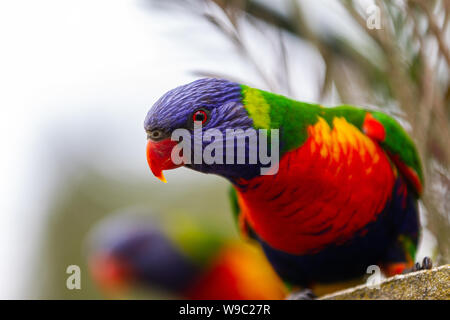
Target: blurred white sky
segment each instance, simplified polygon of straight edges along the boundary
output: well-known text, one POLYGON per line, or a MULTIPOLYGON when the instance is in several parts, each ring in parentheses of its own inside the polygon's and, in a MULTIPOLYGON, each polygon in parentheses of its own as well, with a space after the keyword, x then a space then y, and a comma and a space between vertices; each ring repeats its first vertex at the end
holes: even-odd
MULTIPOLYGON (((143 0, 39 0, 0 1, 0 143, 2 149, 0 160, 0 298, 27 298, 27 278, 39 276, 39 270, 33 270, 34 253, 44 222, 44 217, 51 200, 52 189, 62 182, 76 161, 88 161, 107 174, 122 175, 151 176, 145 161, 145 135, 142 125, 146 113, 153 102, 166 91, 178 85, 194 80, 188 72, 196 69, 211 70, 232 75, 256 85, 261 84, 246 64, 230 54, 232 47, 217 34, 206 22, 177 11, 168 12, 152 11, 143 6, 143 0)), ((316 99, 318 79, 321 75, 322 65, 312 49, 300 43, 293 43, 289 49, 293 68, 291 74, 296 80, 296 97, 306 101, 316 99)), ((173 174, 192 176, 186 171, 167 173, 168 180, 173 174)))
POLYGON ((108 160, 104 166, 106 170, 127 170, 133 167, 135 172, 149 173, 145 163, 145 135, 142 128, 143 119, 152 102, 164 92, 174 86, 192 80, 185 72, 188 60, 183 61, 179 46, 170 41, 171 33, 165 26, 185 24, 187 18, 148 13, 136 1, 102 0, 63 1, 59 0, 25 1, 0 1, 0 138, 2 150, 0 161, 1 178, 0 187, 0 298, 26 297, 26 280, 30 274, 39 277, 39 270, 33 270, 33 251, 44 221, 43 217, 49 204, 52 187, 63 178, 61 169, 70 170, 72 157, 83 157, 79 153, 95 150, 98 166, 108 160), (71 154, 59 155, 66 160, 65 168, 54 168, 57 162, 52 151, 55 145, 65 146, 59 149, 71 154), (126 149, 113 148, 115 143, 126 149))

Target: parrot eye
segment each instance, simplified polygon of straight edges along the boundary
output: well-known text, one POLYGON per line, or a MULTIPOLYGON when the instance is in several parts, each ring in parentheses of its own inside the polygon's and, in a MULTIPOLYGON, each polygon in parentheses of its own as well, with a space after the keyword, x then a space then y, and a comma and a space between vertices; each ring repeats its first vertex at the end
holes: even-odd
POLYGON ((192 118, 193 122, 201 122, 202 126, 203 125, 208 121, 208 117, 209 111, 204 109, 201 109, 197 110, 193 113, 192 118))
POLYGON ((147 131, 147 138, 152 140, 154 141, 158 141, 164 139, 166 135, 160 130, 156 129, 156 130, 147 131))

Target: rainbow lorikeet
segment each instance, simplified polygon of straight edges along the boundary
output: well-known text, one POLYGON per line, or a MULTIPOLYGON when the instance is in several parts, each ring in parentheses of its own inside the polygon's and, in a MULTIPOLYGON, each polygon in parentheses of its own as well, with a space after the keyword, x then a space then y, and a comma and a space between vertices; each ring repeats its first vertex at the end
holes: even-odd
POLYGON ((284 284, 267 262, 261 249, 237 240, 214 234, 193 226, 176 230, 167 230, 153 220, 128 214, 108 218, 95 227, 89 239, 89 265, 92 277, 106 295, 115 298, 126 298, 145 297, 145 293, 159 296, 189 299, 241 299, 245 300, 264 299, 283 299, 287 293, 284 284))
MULTIPOLYGON (((327 108, 317 104, 294 101, 286 97, 225 80, 201 79, 169 91, 156 102, 147 114, 144 124, 148 137, 147 158, 153 174, 163 180, 162 170, 172 169, 181 165, 205 173, 217 174, 232 182, 232 202, 241 230, 261 243, 267 257, 278 274, 287 282, 297 286, 311 287, 316 283, 328 283, 347 280, 364 275, 369 265, 379 265, 388 276, 399 273, 413 266, 419 231, 419 223, 417 201, 423 190, 423 178, 420 160, 413 142, 397 121, 382 112, 366 110, 349 105, 327 108), (261 174, 262 162, 228 163, 197 163, 190 161, 175 164, 170 154, 177 143, 170 138, 175 129, 183 128, 193 133, 193 123, 202 123, 202 130, 217 129, 225 135, 227 129, 279 129, 279 165, 276 174, 261 174)), ((209 142, 195 139, 193 134, 192 144, 201 144, 205 150, 209 142)), ((237 146, 250 151, 249 138, 237 146)), ((224 147, 223 159, 229 150, 224 147)))

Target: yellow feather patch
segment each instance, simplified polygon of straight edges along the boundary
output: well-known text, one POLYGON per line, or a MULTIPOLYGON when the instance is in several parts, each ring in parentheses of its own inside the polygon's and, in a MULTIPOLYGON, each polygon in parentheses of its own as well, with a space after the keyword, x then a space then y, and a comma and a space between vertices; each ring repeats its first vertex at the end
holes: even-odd
MULTIPOLYGON (((359 129, 342 117, 333 118, 333 128, 331 129, 328 123, 323 118, 319 117, 316 124, 308 128, 309 135, 313 140, 311 147, 312 154, 318 147, 321 156, 324 158, 330 158, 335 162, 339 162, 342 155, 347 157, 347 163, 350 165, 355 151, 363 160, 375 163, 379 161, 380 157, 376 150, 375 143, 369 138, 362 133, 359 129)), ((368 168, 366 172, 367 174, 371 172, 371 168, 368 168)))
POLYGON ((270 128, 270 117, 269 113, 270 111, 270 107, 260 92, 256 89, 246 87, 243 89, 244 97, 244 105, 253 121, 255 128, 262 128, 266 129, 270 128))

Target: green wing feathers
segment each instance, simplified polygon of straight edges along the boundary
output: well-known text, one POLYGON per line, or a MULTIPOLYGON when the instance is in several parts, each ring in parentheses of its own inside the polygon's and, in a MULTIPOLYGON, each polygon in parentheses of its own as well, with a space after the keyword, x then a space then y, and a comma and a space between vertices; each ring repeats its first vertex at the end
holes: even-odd
POLYGON ((230 186, 229 191, 229 195, 232 212, 236 223, 238 224, 240 212, 240 210, 237 195, 235 188, 232 186, 230 186))
POLYGON ((238 197, 236 189, 232 186, 230 186, 229 193, 230 200, 231 204, 231 208, 233 213, 233 216, 240 232, 241 236, 248 239, 253 238, 254 234, 253 233, 250 229, 251 229, 242 212, 241 211, 238 200, 238 197))

